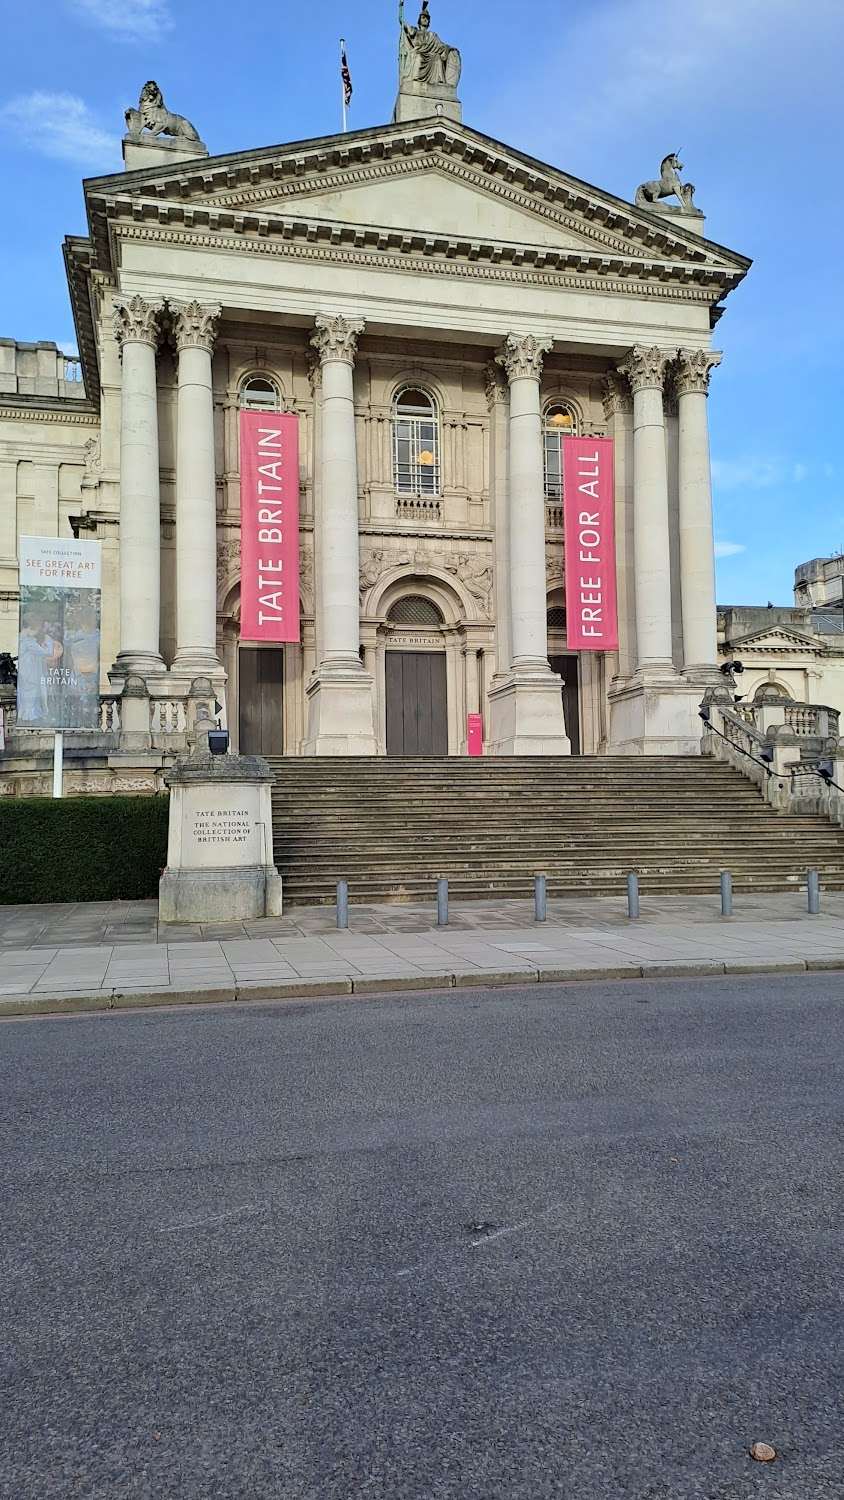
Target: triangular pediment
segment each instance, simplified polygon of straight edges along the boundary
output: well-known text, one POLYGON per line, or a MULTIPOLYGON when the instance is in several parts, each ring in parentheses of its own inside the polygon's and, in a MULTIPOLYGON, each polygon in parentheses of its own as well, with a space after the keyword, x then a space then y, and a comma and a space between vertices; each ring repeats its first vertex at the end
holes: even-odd
POLYGON ((541 263, 557 254, 604 273, 665 280, 692 279, 729 291, 745 274, 749 261, 700 237, 673 218, 635 207, 457 123, 421 121, 127 173, 85 184, 92 230, 105 249, 106 223, 128 217, 229 231, 294 237, 300 232, 358 244, 370 237, 386 249, 385 236, 403 236, 423 253, 500 260, 509 248, 541 263))
POLYGON ((730 647, 731 652, 750 648, 761 651, 768 650, 784 653, 800 653, 824 651, 825 643, 815 635, 804 634, 781 627, 773 627, 769 629, 757 631, 733 640, 730 647))

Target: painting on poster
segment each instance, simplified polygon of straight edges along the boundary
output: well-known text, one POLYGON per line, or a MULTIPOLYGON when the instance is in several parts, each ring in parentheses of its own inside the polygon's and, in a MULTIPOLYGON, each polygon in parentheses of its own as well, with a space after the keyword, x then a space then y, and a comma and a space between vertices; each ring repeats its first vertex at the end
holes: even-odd
POLYGON ((618 648, 614 506, 614 448, 612 439, 566 436, 562 438, 563 456, 563 476, 567 644, 570 649, 586 651, 612 651, 618 648))
POLYGON ((60 538, 20 537, 20 613, 17 666, 17 726, 25 729, 99 728, 100 621, 101 609, 101 543, 60 538))
POLYGON ((241 641, 281 643, 300 641, 298 415, 244 410, 240 414, 241 516, 241 641))

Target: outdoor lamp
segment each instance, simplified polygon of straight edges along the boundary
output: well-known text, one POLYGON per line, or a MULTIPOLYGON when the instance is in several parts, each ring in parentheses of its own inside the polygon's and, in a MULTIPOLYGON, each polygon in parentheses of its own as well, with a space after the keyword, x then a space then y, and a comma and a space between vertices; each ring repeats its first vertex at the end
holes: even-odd
POLYGON ((828 784, 832 781, 834 770, 834 766, 833 762, 829 757, 819 760, 817 767, 818 773, 824 781, 828 784))
POLYGON ((766 745, 760 750, 760 759, 765 765, 770 766, 774 759, 774 750, 772 746, 766 745))
POLYGON ((229 732, 218 729, 208 731, 208 746, 209 750, 212 755, 223 755, 228 753, 229 741, 229 732))
POLYGON ((710 722, 711 715, 709 706, 706 704, 702 704, 699 710, 699 717, 706 723, 710 722))

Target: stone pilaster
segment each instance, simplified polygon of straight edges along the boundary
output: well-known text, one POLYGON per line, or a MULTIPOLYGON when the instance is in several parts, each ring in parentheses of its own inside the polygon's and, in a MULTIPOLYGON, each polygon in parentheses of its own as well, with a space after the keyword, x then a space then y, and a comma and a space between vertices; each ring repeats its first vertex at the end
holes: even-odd
POLYGON ((321 578, 321 616, 317 632, 320 643, 320 658, 314 678, 308 686, 309 726, 306 753, 317 755, 377 754, 372 697, 372 679, 360 661, 359 535, 358 487, 353 377, 358 340, 365 326, 362 320, 318 315, 311 343, 319 355, 322 391, 319 462, 321 500, 317 551, 321 578))
POLYGON ((569 754, 571 746, 565 732, 560 681, 548 665, 545 553, 545 501, 540 386, 544 355, 552 346, 553 341, 509 333, 495 359, 505 370, 509 384, 508 463, 510 608, 512 636, 512 664, 507 677, 490 691, 492 752, 496 754, 569 754))
POLYGON ((120 451, 120 647, 114 670, 117 675, 159 673, 165 669, 160 650, 160 484, 156 362, 163 302, 136 297, 114 300, 114 331, 122 363, 120 451))
POLYGON ((679 405, 679 482, 680 566, 684 672, 700 681, 709 680, 718 675, 717 656, 717 623, 711 476, 707 409, 706 403, 711 370, 721 363, 721 354, 703 350, 680 349, 675 369, 675 389, 679 405))
POLYGON ((222 672, 216 645, 216 480, 212 375, 212 355, 221 308, 193 302, 169 304, 178 362, 177 438, 176 449, 176 571, 177 647, 172 670, 194 676, 205 673, 218 675, 222 672))

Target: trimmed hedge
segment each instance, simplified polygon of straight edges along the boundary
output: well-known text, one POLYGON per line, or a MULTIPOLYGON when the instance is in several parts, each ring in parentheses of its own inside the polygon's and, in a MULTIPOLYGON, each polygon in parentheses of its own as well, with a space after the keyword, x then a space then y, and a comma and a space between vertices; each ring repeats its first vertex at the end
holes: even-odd
POLYGON ((158 894, 159 875, 167 861, 168 797, 92 796, 65 799, 33 798, 0 800, 0 904, 155 899, 158 894))

